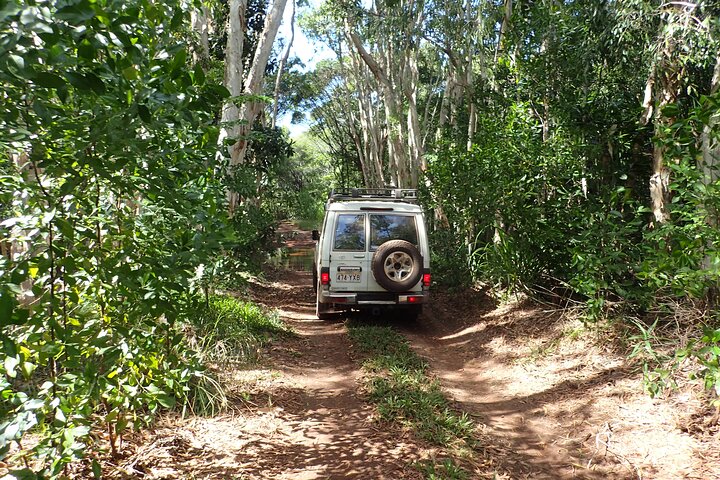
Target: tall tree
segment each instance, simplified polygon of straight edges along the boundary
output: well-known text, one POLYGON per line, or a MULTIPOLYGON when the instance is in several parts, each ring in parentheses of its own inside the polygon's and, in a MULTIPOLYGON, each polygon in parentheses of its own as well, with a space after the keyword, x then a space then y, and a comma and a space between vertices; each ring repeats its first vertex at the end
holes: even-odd
MULTIPOLYGON (((222 118, 225 128, 222 140, 229 137, 233 143, 230 149, 230 169, 243 163, 247 151, 249 136, 253 124, 262 108, 263 103, 256 98, 261 93, 268 63, 277 32, 281 22, 287 0, 275 0, 266 16, 264 26, 259 38, 246 78, 243 79, 243 41, 247 28, 245 13, 247 6, 246 0, 231 0, 225 61, 225 77, 226 85, 232 96, 232 100, 225 105, 222 118)), ((240 199, 237 192, 228 191, 229 212, 234 213, 240 199)))

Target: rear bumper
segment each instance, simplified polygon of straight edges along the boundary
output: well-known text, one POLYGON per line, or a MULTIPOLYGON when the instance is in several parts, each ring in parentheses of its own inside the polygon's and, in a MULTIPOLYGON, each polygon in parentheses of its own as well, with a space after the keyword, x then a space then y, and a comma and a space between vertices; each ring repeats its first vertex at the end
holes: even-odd
POLYGON ((429 302, 430 292, 426 290, 415 292, 394 293, 388 292, 366 293, 367 292, 356 293, 330 292, 325 290, 320 292, 320 302, 342 305, 372 306, 375 305, 419 305, 429 302))

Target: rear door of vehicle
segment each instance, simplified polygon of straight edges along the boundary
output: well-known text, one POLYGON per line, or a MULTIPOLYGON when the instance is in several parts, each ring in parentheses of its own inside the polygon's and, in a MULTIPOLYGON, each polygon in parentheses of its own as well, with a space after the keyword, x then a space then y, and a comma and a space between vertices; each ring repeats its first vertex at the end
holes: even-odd
MULTIPOLYGON (((367 256, 369 269, 372 265, 372 259, 377 249, 382 243, 392 240, 405 240, 417 247, 422 252, 418 236, 417 215, 412 213, 400 212, 396 212, 391 209, 375 209, 377 210, 369 213, 368 224, 369 228, 368 237, 368 251, 367 256)), ((377 283, 372 273, 370 273, 368 281, 368 289, 372 291, 383 291, 385 289, 377 283)), ((416 268, 422 268, 422 265, 417 265, 416 268)), ((418 290, 419 286, 413 289, 418 290)))
POLYGON ((371 275, 367 247, 367 217, 366 213, 342 211, 338 213, 334 223, 330 259, 330 290, 337 292, 363 292, 368 290, 368 280, 371 275))

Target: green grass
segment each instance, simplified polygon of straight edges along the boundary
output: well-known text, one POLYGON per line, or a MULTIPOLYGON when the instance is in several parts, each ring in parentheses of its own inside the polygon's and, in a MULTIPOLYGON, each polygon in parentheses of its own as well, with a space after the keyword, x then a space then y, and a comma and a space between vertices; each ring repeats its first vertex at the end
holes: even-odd
MULTIPOLYGON (((411 429, 421 438, 433 444, 450 449, 460 454, 472 449, 476 444, 474 422, 464 413, 460 413, 452 409, 438 382, 427 375, 428 364, 412 350, 404 337, 389 327, 349 324, 349 335, 358 351, 367 356, 362 365, 364 373, 364 384, 370 400, 376 405, 378 414, 382 420, 402 425, 411 429)), ((429 479, 458 479, 467 478, 467 474, 450 460, 442 464, 427 463, 417 466, 429 479)))
POLYGON ((225 386, 217 372, 217 365, 229 363, 250 364, 257 361, 262 347, 275 338, 294 334, 280 319, 278 314, 253 303, 244 301, 225 295, 212 295, 206 305, 201 306, 185 332, 187 338, 199 361, 208 368, 195 372, 190 387, 188 408, 193 414, 214 415, 226 408, 228 404, 225 386))
POLYGON ((277 312, 271 311, 253 303, 244 301, 225 295, 214 295, 210 297, 208 305, 200 311, 194 322, 195 334, 197 349, 208 361, 220 362, 229 361, 251 363, 258 360, 260 349, 274 338, 291 335, 292 331, 281 321, 277 312))
POLYGON ((437 463, 434 461, 427 460, 416 463, 416 467, 424 474, 426 480, 465 480, 469 478, 468 473, 460 467, 451 459, 446 459, 441 463, 437 463))

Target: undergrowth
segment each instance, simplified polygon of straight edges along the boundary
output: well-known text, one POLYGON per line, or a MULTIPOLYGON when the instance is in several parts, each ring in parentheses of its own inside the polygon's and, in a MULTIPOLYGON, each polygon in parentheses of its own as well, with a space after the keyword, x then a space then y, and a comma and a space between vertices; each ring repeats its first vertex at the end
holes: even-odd
MULTIPOLYGON (((416 354, 402 336, 390 328, 355 324, 349 324, 349 335, 358 351, 367 356, 362 365, 364 372, 364 386, 371 401, 376 405, 378 414, 383 421, 398 423, 412 430, 417 436, 433 444, 450 449, 459 454, 467 454, 476 444, 474 422, 464 413, 459 413, 452 409, 438 382, 427 375, 428 364, 416 354)), ((419 466, 428 479, 443 478, 467 478, 467 473, 448 459, 443 465, 425 465, 419 466)))
MULTIPOLYGON (((211 296, 205 304, 195 297, 194 306, 172 324, 148 317, 136 325, 118 327, 88 313, 76 327, 86 340, 66 347, 81 348, 85 361, 64 362, 62 376, 53 377, 51 369, 37 366, 43 358, 33 357, 27 345, 38 334, 18 326, 6 332, 13 335, 2 340, 3 360, 0 364, 0 471, 8 468, 8 478, 54 478, 66 476, 73 463, 106 450, 115 456, 127 431, 148 426, 162 411, 177 410, 184 414, 214 415, 227 406, 225 388, 214 366, 225 361, 250 362, 257 360, 260 348, 273 338, 291 333, 276 314, 257 305, 227 296, 211 296), (58 404, 63 397, 66 404, 58 404)), ((92 460, 93 471, 101 472, 100 462, 92 460)))
POLYGON ((288 326, 281 321, 277 312, 271 311, 253 303, 222 295, 214 295, 209 297, 206 307, 199 314, 194 321, 194 338, 198 352, 208 362, 234 362, 249 363, 257 361, 261 347, 268 343, 271 339, 292 334, 288 326))

